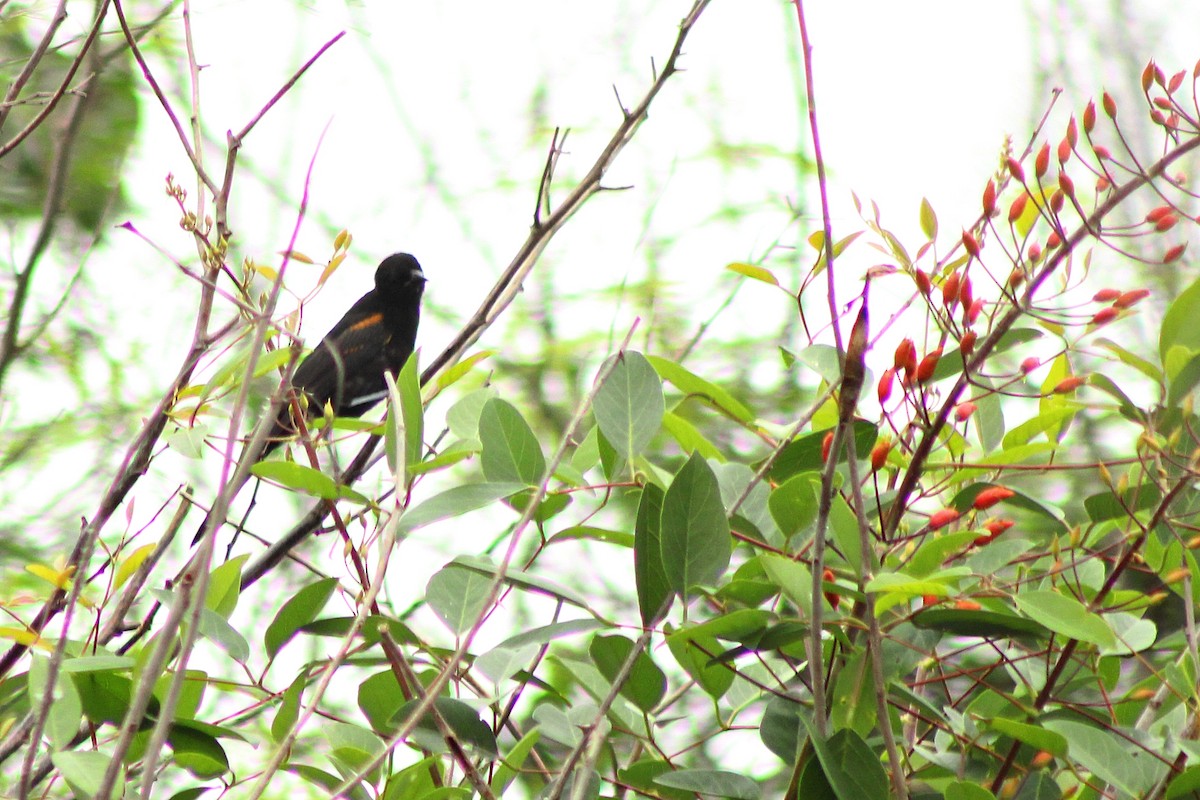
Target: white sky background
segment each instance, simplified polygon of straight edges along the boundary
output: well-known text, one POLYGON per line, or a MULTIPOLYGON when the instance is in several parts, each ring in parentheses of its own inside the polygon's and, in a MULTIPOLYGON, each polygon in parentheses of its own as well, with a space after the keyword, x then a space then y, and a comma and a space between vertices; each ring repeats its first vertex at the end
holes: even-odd
MULTIPOLYGON (((557 197, 590 165, 619 120, 612 85, 632 107, 650 83, 650 59, 663 64, 689 2, 512 1, 503 3, 202 1, 194 3, 193 31, 201 72, 201 114, 211 135, 241 128, 292 72, 338 31, 348 31, 247 139, 235 187, 233 264, 247 256, 271 265, 290 237, 306 171, 324 131, 309 190, 309 213, 296 246, 320 262, 327 259, 335 230, 347 227, 356 237, 350 259, 306 312, 304 333, 313 344, 370 284, 375 264, 390 251, 406 250, 418 255, 430 280, 420 342, 428 362, 476 306, 528 232, 537 184, 554 125, 572 129, 558 177, 557 197), (255 173, 278 182, 279 193, 266 189, 255 173)), ((849 193, 878 202, 887 225, 914 250, 921 242, 917 218, 922 196, 934 203, 947 245, 978 216, 980 194, 1007 133, 1021 149, 1047 98, 1032 95, 1036 69, 1057 69, 1041 54, 1045 39, 1070 35, 1059 52, 1080 60, 1048 135, 1056 143, 1068 114, 1106 86, 1132 81, 1150 56, 1169 73, 1190 67, 1200 55, 1200 3, 1137 2, 1138 20, 1107 19, 1100 28, 1146 32, 1100 68, 1094 53, 1114 50, 1048 2, 808 2, 822 138, 837 238, 861 229, 849 193)), ((794 245, 820 224, 814 182, 799 183, 787 159, 759 154, 723 168, 709 156, 715 142, 811 153, 790 50, 798 40, 794 10, 780 0, 714 0, 689 38, 680 73, 666 86, 645 125, 605 181, 635 188, 593 199, 546 252, 543 263, 564 290, 582 293, 645 276, 647 249, 656 248, 678 306, 698 322, 710 315, 733 283, 725 264, 758 259, 775 238, 794 245), (789 227, 788 202, 807 204, 804 225, 789 227), (730 205, 752 212, 732 221, 714 218, 730 205)), ((115 286, 110 303, 140 325, 124 332, 146 385, 166 386, 188 342, 195 287, 137 238, 116 230, 91 258, 91 280, 115 286)), ((126 215, 143 234, 187 263, 196 259, 162 183, 169 171, 188 184, 189 166, 160 108, 150 98, 143 107, 142 134, 128 166, 127 184, 138 205, 126 215)), ((792 307, 782 294, 751 283, 713 335, 778 330, 778 319, 792 307)), ((633 322, 633 311, 606 300, 579 305, 563 320, 565 337, 611 327, 618 340, 633 322)), ((152 54, 151 65, 177 102, 187 95, 184 65, 152 54)), ((859 246, 843 260, 849 301, 863 271, 883 257, 859 246)), ((321 269, 293 263, 290 275, 303 292, 321 269)), ((142 484, 137 517, 147 517, 161 499, 142 484)), ((205 162, 218 173, 224 150, 210 146, 205 162)), ((428 572, 412 581, 417 590, 443 559, 429 552, 428 572)), ((405 544, 407 569, 419 562, 412 540, 405 544)), ((505 339, 494 331, 479 346, 496 347, 505 339)), ((177 21, 163 28, 181 43, 183 31, 177 21)), ((187 468, 215 483, 206 463, 187 468)), ((166 458, 155 471, 177 478, 166 458)), ((455 541, 456 551, 486 544, 455 541)))

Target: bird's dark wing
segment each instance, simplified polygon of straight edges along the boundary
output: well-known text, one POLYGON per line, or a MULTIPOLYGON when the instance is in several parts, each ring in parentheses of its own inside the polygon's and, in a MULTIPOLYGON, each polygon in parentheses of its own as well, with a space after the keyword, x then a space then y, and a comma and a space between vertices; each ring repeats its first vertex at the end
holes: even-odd
POLYGON ((385 388, 383 373, 386 367, 384 354, 392 335, 384 324, 384 314, 377 312, 354 319, 348 314, 297 369, 292 383, 308 395, 310 404, 316 403, 316 413, 329 401, 338 416, 359 416, 380 399, 377 394, 385 388))

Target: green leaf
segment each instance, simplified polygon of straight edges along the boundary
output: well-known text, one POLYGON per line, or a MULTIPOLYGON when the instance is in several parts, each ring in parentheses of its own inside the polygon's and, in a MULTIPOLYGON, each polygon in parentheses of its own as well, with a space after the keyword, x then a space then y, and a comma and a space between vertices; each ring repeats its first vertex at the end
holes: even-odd
POLYGON ((711 696, 715 699, 721 698, 733 683, 734 674, 728 665, 714 661, 724 648, 713 635, 695 631, 694 626, 673 630, 668 624, 666 641, 669 649, 679 665, 711 696))
POLYGON ((759 731, 760 738, 766 747, 788 765, 794 764, 800 752, 800 747, 805 738, 805 727, 799 717, 805 712, 800 703, 794 698, 788 695, 771 695, 765 707, 759 731))
POLYGON ((1129 742, 1114 733, 1078 722, 1060 719, 1051 719, 1044 722, 1044 727, 1063 736, 1068 743, 1069 757, 1102 781, 1113 784, 1130 797, 1144 797, 1150 788, 1167 769, 1168 765, 1159 761, 1157 755, 1142 749, 1131 748, 1129 742))
POLYGON ((780 285, 778 280, 772 272, 761 266, 740 262, 734 262, 727 265, 726 269, 742 275, 746 277, 776 286, 780 285))
POLYGON ((646 484, 642 491, 635 524, 634 554, 635 581, 641 618, 645 627, 652 627, 666 615, 672 595, 671 586, 664 567, 661 534, 661 521, 664 492, 655 484, 646 484))
POLYGON ((518 741, 512 747, 496 766, 489 785, 494 795, 498 798, 503 796, 504 792, 518 775, 522 773, 525 762, 540 739, 540 732, 537 728, 533 728, 518 741))
POLYGON ((757 783, 741 774, 722 770, 696 769, 685 769, 666 773, 654 778, 654 782, 661 786, 695 792, 708 797, 728 798, 732 800, 758 800, 763 795, 757 783))
POLYGON ((696 375, 677 363, 661 357, 649 356, 647 360, 662 379, 668 381, 686 396, 704 400, 733 419, 745 425, 752 425, 754 421, 754 413, 724 389, 696 375))
POLYGON ((815 522, 817 516, 820 476, 810 471, 794 475, 770 492, 768 506, 772 517, 784 536, 790 537, 806 529, 815 522))
POLYGON ((661 380, 645 356, 635 351, 625 351, 609 359, 605 366, 615 360, 615 364, 596 394, 593 406, 593 413, 601 432, 619 455, 628 462, 640 454, 660 428, 665 410, 661 380))
POLYGON ((275 483, 285 488, 301 492, 320 499, 333 500, 345 498, 361 503, 368 503, 367 499, 349 487, 338 485, 331 477, 316 469, 293 462, 274 460, 257 462, 250 471, 256 476, 275 483))
POLYGON ((694 453, 675 476, 663 499, 661 529, 662 561, 668 581, 673 591, 684 598, 693 586, 714 584, 727 569, 732 553, 732 540, 716 477, 707 463, 699 454, 694 453))
POLYGON ((240 595, 241 567, 249 557, 249 554, 242 554, 223 563, 210 572, 208 592, 205 601, 206 607, 227 620, 235 609, 240 595))
MULTIPOLYGON (((482 721, 478 712, 462 701, 451 698, 441 697, 434 702, 434 707, 442 717, 448 727, 458 740, 469 745, 490 756, 498 756, 497 742, 490 727, 482 721)), ((395 723, 399 724, 406 720, 416 709, 420 701, 412 700, 405 704, 396 715, 395 723)), ((428 714, 418 722, 418 728, 434 733, 440 739, 432 715, 428 714)))
MULTIPOLYGON (((581 594, 563 585, 526 571, 510 567, 505 573, 504 582, 523 590, 547 595, 551 597, 577 606, 586 610, 590 610, 587 599, 581 594)), ((497 570, 497 564, 485 557, 457 556, 451 565, 472 570, 486 576, 490 580, 497 570)))
POLYGON ((546 625, 514 635, 500 643, 497 647, 510 648, 514 649, 532 645, 540 646, 558 638, 590 632, 607 625, 601 621, 593 619, 579 619, 546 625))
POLYGON ((300 590, 282 606, 264 634, 264 649, 269 659, 273 659, 279 651, 297 632, 300 627, 314 620, 323 609, 332 595, 337 585, 337 578, 327 578, 306 586, 300 590))
MULTIPOLYGON (((390 415, 399 415, 403 423, 404 441, 404 475, 401 476, 406 486, 412 476, 412 468, 421 461, 422 455, 424 431, 423 426, 423 409, 419 377, 418 360, 419 351, 414 351, 406 361, 395 381, 399 404, 398 410, 392 398, 385 438, 393 437, 396 427, 390 415)), ((389 453, 389 467, 394 474, 397 470, 395 443, 391 441, 386 452, 389 453)))
MULTIPOLYGON (((794 475, 804 472, 820 472, 824 465, 822 457, 822 443, 829 429, 797 438, 784 447, 773 464, 769 474, 772 480, 781 483, 794 475)), ((861 420, 856 420, 853 426, 854 449, 859 460, 868 457, 878 437, 878 428, 871 423, 861 420)), ((838 459, 844 460, 845 452, 841 452, 838 459)))
MULTIPOLYGON (((851 729, 841 729, 826 740, 820 739, 810 727, 810 740, 826 779, 839 798, 854 798, 858 800, 886 800, 889 796, 888 779, 879 758, 859 735, 851 729)), ((801 717, 806 725, 812 725, 801 717)))
POLYGON ((493 483, 518 482, 528 486, 540 485, 545 473, 546 462, 535 434, 516 408, 500 398, 495 398, 484 404, 479 421, 479 435, 482 446, 481 462, 484 474, 488 481, 493 483))
MULTIPOLYGON (((53 689, 53 695, 45 725, 45 734, 56 749, 65 749, 76 736, 83 721, 83 706, 76 686, 66 674, 60 671, 53 689)), ((29 666, 27 688, 30 705, 36 708, 42 704, 48 690, 49 676, 49 659, 40 653, 34 653, 29 666)), ((67 659, 66 663, 75 659, 67 659)))
POLYGON ((370 724, 373 731, 381 736, 391 736, 396 730, 395 718, 400 709, 406 701, 403 692, 393 671, 389 669, 371 675, 359 684, 357 695, 357 705, 370 724))
POLYGON ((169 727, 167 739, 172 748, 176 764, 186 769, 196 777, 205 780, 214 779, 229 771, 229 762, 226 752, 217 739, 211 733, 188 722, 176 722, 169 727))
MULTIPOLYGON (((51 753, 51 760, 58 769, 63 778, 77 795, 86 798, 91 798, 99 791, 106 771, 111 760, 110 756, 104 753, 95 751, 73 751, 69 750, 51 753)), ((120 787, 124 782, 124 768, 121 766, 115 786, 120 787)))
POLYGON ((1187 768, 1169 782, 1163 800, 1172 800, 1185 797, 1193 799, 1200 790, 1200 765, 1194 765, 1187 768))
POLYGON ((483 408, 491 400, 497 396, 497 391, 491 387, 485 387, 466 394, 461 398, 447 411, 446 418, 447 423, 452 433, 461 440, 477 440, 479 436, 479 423, 483 408))
MULTIPOLYGON (((332 792, 344 782, 337 776, 312 766, 291 762, 285 770, 296 775, 315 786, 327 792, 332 792)), ((371 800, 371 795, 363 788, 362 783, 358 783, 351 787, 349 794, 350 800, 371 800)))
POLYGON ((271 724, 271 737, 277 743, 281 743, 287 736, 298 719, 301 698, 306 682, 306 672, 302 670, 284 692, 281 697, 274 717, 271 724))
POLYGON ((1035 749, 1047 751, 1057 757, 1067 756, 1068 742, 1061 734, 1046 729, 1040 726, 1019 722, 1005 718, 999 717, 984 722, 990 727, 1000 733, 1024 743, 1035 749))
POLYGON ((933 208, 928 199, 923 197, 920 204, 919 217, 920 226, 927 239, 932 240, 936 239, 938 228, 937 218, 933 208))
POLYGON ((725 461, 724 455, 690 422, 672 412, 667 412, 663 418, 663 427, 679 445, 681 450, 686 453, 699 452, 703 457, 721 462, 725 461))
MULTIPOLYGON (((1197 280, 1179 294, 1169 305, 1163 317, 1160 331, 1159 344, 1160 360, 1164 365, 1168 363, 1168 353, 1175 348, 1180 348, 1189 353, 1200 353, 1200 327, 1195 324, 1200 315, 1200 280, 1197 280)), ((1168 378, 1173 381, 1177 374, 1168 368, 1168 378)))
POLYGON ((524 483, 484 483, 456 486, 430 498, 407 510, 399 522, 399 529, 404 532, 410 532, 425 525, 448 518, 457 517, 471 511, 485 507, 527 488, 524 483))
POLYGON ((957 781, 947 786, 944 792, 944 800, 996 800, 994 794, 977 783, 972 783, 957 781))
POLYGON ((426 588, 426 600, 437 615, 455 635, 460 635, 470 629, 484 610, 490 578, 478 572, 452 562, 431 577, 426 588))
MULTIPOLYGON (((667 682, 665 675, 643 648, 636 656, 631 672, 619 692, 643 713, 651 713, 665 695, 667 682)), ((623 636, 618 635, 598 636, 593 637, 588 653, 598 669, 610 683, 614 682, 622 667, 633 651, 636 642, 623 636)))
POLYGON ((1043 639, 1049 637, 1051 631, 1037 621, 989 610, 964 610, 944 608, 927 608, 914 615, 911 622, 918 628, 939 631, 951 635, 990 638, 1043 639))
POLYGON ((1053 631, 1070 638, 1104 647, 1114 647, 1118 644, 1112 630, 1102 617, 1089 611, 1083 604, 1071 597, 1052 591, 1030 591, 1014 595, 1014 602, 1022 613, 1053 631))

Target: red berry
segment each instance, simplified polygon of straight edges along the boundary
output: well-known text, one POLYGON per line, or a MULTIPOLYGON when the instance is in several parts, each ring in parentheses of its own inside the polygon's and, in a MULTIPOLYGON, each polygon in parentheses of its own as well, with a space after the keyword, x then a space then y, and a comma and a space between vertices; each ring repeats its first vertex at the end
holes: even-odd
POLYGON ((972 233, 963 230, 962 241, 964 246, 971 257, 978 258, 980 254, 980 247, 977 240, 972 233))
POLYGON ((1098 291, 1093 297, 1093 301, 1107 303, 1116 299, 1121 295, 1121 291, 1113 288, 1106 288, 1098 291))
POLYGON ((970 418, 978 408, 975 403, 968 401, 957 405, 955 409, 955 414, 957 421, 962 422, 970 418))
POLYGON ((1012 157, 1008 157, 1006 160, 1006 166, 1009 173, 1017 182, 1024 183, 1024 176, 1023 169, 1020 163, 1012 157))
POLYGON ((915 282, 920 293, 925 296, 928 296, 932 290, 932 285, 928 274, 919 269, 915 269, 915 282))
POLYGON ((1038 368, 1041 364, 1040 360, 1036 357, 1031 356, 1025 359, 1021 362, 1020 369, 1023 374, 1028 374, 1038 368))
POLYGON ((1175 246, 1169 249, 1164 256, 1163 263, 1171 263, 1177 260, 1182 255, 1186 248, 1186 242, 1175 246))
POLYGON ((1091 325, 1098 326, 1106 324, 1116 318, 1120 311, 1114 307, 1110 306, 1101 309, 1094 315, 1090 322, 1091 325))
POLYGON ((1039 179, 1044 176, 1048 169, 1050 153, 1048 143, 1044 143, 1036 156, 1035 161, 1035 171, 1036 175, 1039 179))
POLYGON ((964 358, 968 358, 973 351, 977 336, 976 331, 966 331, 960 340, 959 346, 959 350, 964 358))
POLYGON ((1015 222, 1022 216, 1027 204, 1028 195, 1023 193, 1015 198, 1010 207, 1008 214, 1008 220, 1010 224, 1015 222))
POLYGON ((990 538, 994 538, 1010 528, 1016 523, 1009 519, 1003 519, 991 518, 981 526, 988 531, 990 538))
POLYGON ((877 472, 885 466, 892 446, 891 440, 885 437, 875 444, 870 455, 870 461, 872 470, 877 472))
POLYGON ((958 300, 961 281, 960 276, 958 272, 952 272, 945 280, 942 286, 942 294, 943 304, 946 308, 950 308, 958 300))
POLYGON ((822 448, 821 452, 822 456, 822 462, 825 463, 829 460, 830 453, 834 438, 834 432, 830 431, 825 436, 822 442, 822 448))
POLYGON ((890 368, 885 370, 878 383, 877 392, 878 401, 881 406, 889 399, 892 391, 895 373, 895 368, 890 368))

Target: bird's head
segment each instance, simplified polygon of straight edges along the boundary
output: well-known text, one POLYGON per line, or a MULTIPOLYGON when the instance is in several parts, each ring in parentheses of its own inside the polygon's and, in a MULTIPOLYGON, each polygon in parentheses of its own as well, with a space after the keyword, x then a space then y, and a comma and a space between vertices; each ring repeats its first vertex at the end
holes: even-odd
POLYGON ((411 254, 403 253, 396 253, 385 258, 378 267, 375 277, 376 289, 386 294, 415 288, 419 293, 423 288, 426 279, 419 263, 411 254))

